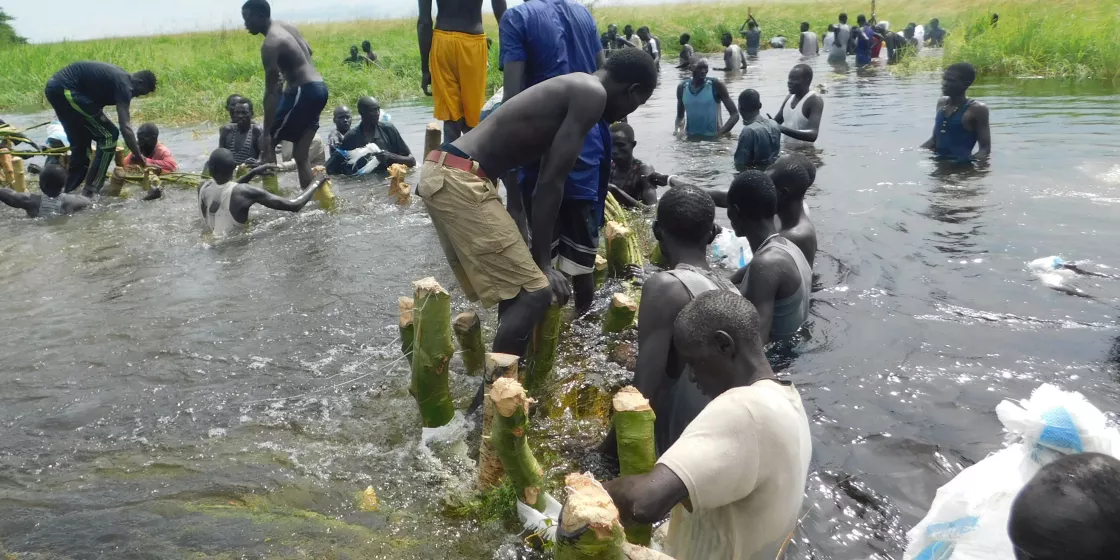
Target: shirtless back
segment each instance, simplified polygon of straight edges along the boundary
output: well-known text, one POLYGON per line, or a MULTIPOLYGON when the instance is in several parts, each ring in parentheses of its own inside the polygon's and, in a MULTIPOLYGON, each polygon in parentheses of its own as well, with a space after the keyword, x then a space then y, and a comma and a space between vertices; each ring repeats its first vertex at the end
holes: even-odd
POLYGON ((322 76, 311 62, 312 50, 296 26, 286 22, 273 20, 273 25, 269 27, 261 51, 263 60, 267 61, 271 57, 275 57, 282 77, 288 88, 300 86, 311 82, 322 81, 322 76))
MULTIPOLYGON (((480 34, 484 33, 482 18, 482 8, 483 0, 436 0, 436 5, 438 12, 435 22, 435 29, 472 34, 480 34)), ((421 0, 421 13, 424 13, 424 4, 427 3, 427 13, 431 13, 431 0, 421 0)), ((501 14, 495 13, 496 19, 500 20, 501 14)))

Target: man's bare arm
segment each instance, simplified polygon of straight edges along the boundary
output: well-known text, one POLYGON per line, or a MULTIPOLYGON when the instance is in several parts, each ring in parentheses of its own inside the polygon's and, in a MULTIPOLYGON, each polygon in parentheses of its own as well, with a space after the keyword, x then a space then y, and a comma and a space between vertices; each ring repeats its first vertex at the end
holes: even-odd
POLYGON ((764 345, 769 343, 773 317, 774 306, 779 284, 776 269, 782 262, 767 253, 756 255, 748 269, 747 274, 746 285, 740 287, 742 295, 752 303, 758 312, 760 319, 759 333, 764 345))
POLYGON ((646 524, 654 523, 660 521, 678 504, 687 501, 689 497, 688 490, 683 481, 669 467, 659 463, 647 474, 625 477, 606 482, 604 485, 618 509, 623 520, 646 524))
POLYGON ((508 101, 524 89, 525 61, 512 61, 504 63, 503 74, 503 103, 508 101))
POLYGON ((783 125, 779 128, 783 134, 799 140, 810 142, 815 142, 818 137, 820 125, 822 119, 824 106, 824 101, 818 94, 804 101, 804 106, 798 110, 809 110, 808 120, 809 118, 808 128, 803 130, 793 129, 783 125))
POLYGON ((31 208, 31 199, 29 193, 19 193, 7 188, 0 188, 0 202, 17 209, 30 210, 31 208))
POLYGON ((130 114, 130 101, 123 101, 116 104, 120 133, 131 153, 135 155, 140 162, 140 165, 144 165, 144 157, 139 147, 134 130, 131 125, 130 114))
POLYGON ((500 23, 504 14, 507 9, 507 4, 506 0, 491 0, 492 11, 497 22, 500 23))
POLYGON ((266 162, 275 162, 276 157, 274 149, 277 141, 271 137, 272 126, 275 118, 281 92, 282 74, 279 63, 280 45, 276 44, 270 44, 270 39, 266 39, 262 49, 262 62, 265 72, 265 93, 263 106, 264 114, 264 122, 261 140, 261 159, 266 162))
POLYGON ((734 127, 740 121, 740 116, 737 108, 729 93, 725 84, 721 81, 715 79, 715 85, 716 91, 719 97, 730 116, 728 120, 720 131, 720 136, 730 134, 734 127))
POLYGON ((680 133, 684 123, 685 115, 685 106, 683 100, 683 96, 684 88, 687 87, 687 82, 683 82, 677 86, 677 113, 675 125, 675 133, 680 133))
POLYGON ((977 102, 971 108, 974 114, 973 121, 973 128, 976 133, 979 146, 979 149, 975 157, 978 159, 986 159, 990 156, 991 150, 990 115, 989 108, 985 105, 977 102))
POLYGON ((244 197, 252 203, 260 204, 271 209, 293 212, 298 212, 312 199, 316 191, 328 177, 319 175, 304 192, 294 199, 285 199, 260 188, 247 185, 241 185, 237 188, 244 197))
POLYGON ((419 6, 419 15, 417 25, 417 30, 421 62, 422 76, 421 88, 425 94, 431 96, 432 94, 430 90, 431 80, 429 60, 433 34, 433 23, 431 14, 432 8, 432 0, 418 0, 419 6))

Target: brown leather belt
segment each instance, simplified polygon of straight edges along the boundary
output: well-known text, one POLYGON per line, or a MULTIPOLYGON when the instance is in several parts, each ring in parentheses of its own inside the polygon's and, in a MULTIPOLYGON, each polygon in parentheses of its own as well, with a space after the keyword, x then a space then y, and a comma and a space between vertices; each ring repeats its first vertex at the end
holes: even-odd
POLYGON ((488 179, 477 162, 438 150, 433 150, 426 156, 425 160, 429 162, 440 163, 442 157, 442 165, 467 172, 473 174, 482 179, 488 179))

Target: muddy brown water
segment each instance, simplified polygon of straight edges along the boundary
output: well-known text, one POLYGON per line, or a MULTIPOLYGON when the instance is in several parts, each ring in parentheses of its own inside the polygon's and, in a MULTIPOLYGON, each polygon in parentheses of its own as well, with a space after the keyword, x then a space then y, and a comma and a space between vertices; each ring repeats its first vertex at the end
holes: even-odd
MULTIPOLYGON (((447 287, 455 284, 420 204, 402 209, 388 202, 383 183, 370 179, 337 183, 345 207, 335 214, 312 208, 293 216, 255 209, 250 233, 215 243, 202 237, 194 192, 173 189, 159 202, 117 201, 68 219, 35 222, 10 209, 0 212, 0 343, 4 386, 0 401, 0 549, 31 558, 469 558, 516 557, 509 526, 447 516, 444 497, 472 480, 470 463, 419 446, 420 428, 396 342, 396 298, 409 292, 409 281, 433 274, 447 287), (356 491, 374 486, 381 510, 361 513, 353 504, 356 491)), ((945 169, 915 147, 929 136, 940 83, 937 75, 895 76, 883 69, 831 68, 822 58, 810 61, 827 90, 824 125, 814 157, 822 164, 808 202, 821 239, 812 317, 806 337, 785 360, 785 374, 799 386, 810 414, 815 445, 804 520, 795 538, 795 559, 901 558, 905 531, 921 517, 940 483, 1001 445, 994 407, 1003 398, 1022 398, 1044 381, 1081 391, 1105 411, 1117 410, 1120 342, 1116 311, 1120 282, 1098 277, 1071 281, 1091 299, 1070 296, 1047 287, 1026 268, 1034 258, 1057 254, 1105 274, 1120 264, 1116 213, 1120 205, 1120 96, 1110 88, 1028 79, 984 80, 971 91, 991 106, 995 156, 986 170, 945 169)), ((638 134, 637 156, 658 168, 710 186, 726 186, 733 175, 733 140, 687 143, 671 136, 679 71, 665 66, 655 96, 630 119, 638 134)), ((601 399, 557 399, 534 437, 553 479, 584 464, 583 452, 600 438, 604 425, 588 413, 601 399)), ((786 74, 799 55, 788 51, 765 51, 743 76, 725 76, 733 97, 746 86, 760 90, 766 111, 775 112, 784 96, 786 74)), ((569 338, 564 375, 586 373, 617 381, 626 375, 601 359, 602 343, 569 338)), ((185 169, 198 169, 215 140, 216 125, 163 132, 185 169)), ((419 152, 430 108, 406 106, 388 108, 410 146, 419 152)), ((471 397, 472 382, 458 375, 452 386, 461 407, 471 397)), ((40 122, 42 114, 12 118, 18 124, 40 122)), ((469 308, 456 291, 455 309, 469 308)))

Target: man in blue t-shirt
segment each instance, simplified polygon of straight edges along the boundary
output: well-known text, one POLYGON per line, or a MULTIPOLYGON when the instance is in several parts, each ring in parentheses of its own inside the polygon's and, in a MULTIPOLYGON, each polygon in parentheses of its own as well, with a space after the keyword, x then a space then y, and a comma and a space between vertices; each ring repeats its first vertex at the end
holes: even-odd
MULTIPOLYGON (((594 73, 606 60, 595 20, 585 6, 566 0, 530 0, 506 11, 499 25, 500 64, 504 74, 504 103, 526 89, 551 78, 577 72, 594 73)), ((567 177, 563 201, 557 221, 557 231, 552 240, 531 240, 551 243, 555 268, 572 276, 577 312, 582 313, 589 309, 594 295, 593 269, 598 247, 598 233, 603 221, 603 210, 610 173, 611 138, 608 123, 601 122, 588 133, 578 159, 567 177)), ((531 222, 532 199, 539 171, 539 161, 503 178, 508 192, 507 206, 524 233, 531 222)))

